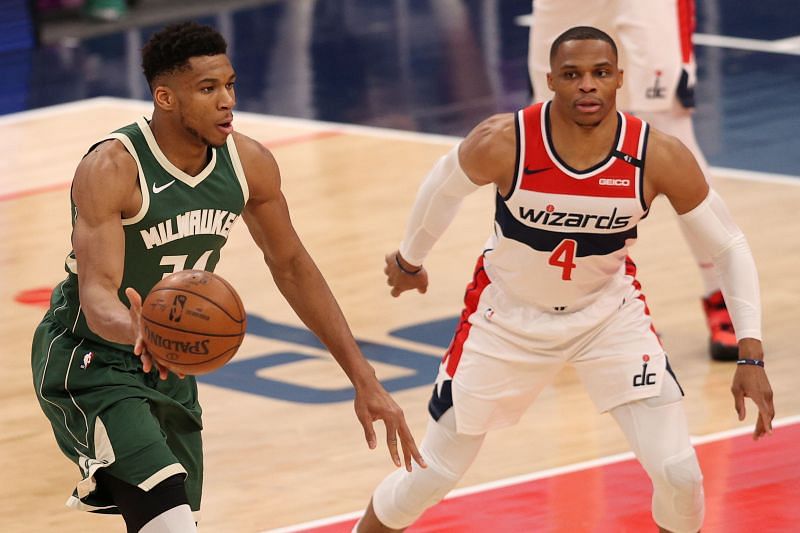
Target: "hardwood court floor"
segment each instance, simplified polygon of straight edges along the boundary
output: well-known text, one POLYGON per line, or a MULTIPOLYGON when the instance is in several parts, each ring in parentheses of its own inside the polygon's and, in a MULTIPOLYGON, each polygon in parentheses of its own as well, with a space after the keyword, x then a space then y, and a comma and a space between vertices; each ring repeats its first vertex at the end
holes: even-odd
MULTIPOLYGON (((284 188, 297 230, 328 280, 358 339, 439 357, 439 348, 387 335, 390 330, 456 315, 476 258, 491 227, 492 191, 482 190, 467 199, 458 217, 427 261, 432 280, 428 294, 390 298, 382 275, 383 254, 397 246, 419 180, 455 139, 243 114, 235 117, 236 128, 271 147, 282 170, 284 188)), ((62 507, 77 476, 77 469, 60 454, 34 396, 29 367, 30 338, 44 308, 14 300, 22 294, 35 303, 38 288, 50 288, 63 278, 63 260, 70 247, 68 185, 79 158, 94 140, 151 109, 148 104, 109 99, 99 99, 0 118, 0 240, 6 248, 0 259, 0 327, 4 385, 0 398, 0 467, 5 481, 0 488, 0 531, 123 532, 119 517, 89 516, 62 507)), ((202 530, 218 532, 254 532, 357 510, 365 505, 375 484, 392 469, 385 447, 369 452, 349 401, 319 404, 283 400, 201 383, 205 419, 206 475, 202 530)), ((657 200, 652 213, 640 226, 640 242, 632 250, 650 307, 685 392, 691 432, 700 435, 753 424, 755 409, 749 402, 747 423, 737 423, 729 390, 733 366, 710 362, 706 354, 706 333, 698 299, 700 280, 667 202, 657 200)), ((796 274, 800 249, 794 212, 800 203, 800 188, 794 180, 734 179, 719 174, 714 182, 749 238, 761 275, 767 367, 774 389, 778 418, 800 414, 800 397, 795 390, 799 366, 795 345, 800 279, 796 274)), ((607 415, 597 415, 573 372, 568 369, 548 388, 518 426, 490 435, 478 460, 461 483, 462 487, 628 451, 622 436, 607 415)), ((301 324, 275 288, 243 225, 234 230, 217 271, 238 287, 249 314, 298 328, 301 324)), ((248 336, 235 362, 288 350, 308 356, 298 362, 257 370, 258 376, 324 390, 347 386, 334 362, 319 349, 261 336, 248 336)), ((429 388, 427 384, 394 393, 419 441, 423 437, 429 388)), ((390 364, 375 364, 382 380, 404 375, 410 371, 390 364)))

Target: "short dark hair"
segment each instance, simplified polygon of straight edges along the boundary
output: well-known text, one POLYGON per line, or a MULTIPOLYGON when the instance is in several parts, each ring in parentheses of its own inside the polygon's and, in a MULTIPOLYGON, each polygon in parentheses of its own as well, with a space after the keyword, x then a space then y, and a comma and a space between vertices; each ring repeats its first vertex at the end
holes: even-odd
POLYGON ((600 40, 608 43, 611 47, 616 57, 618 53, 617 47, 613 39, 606 33, 594 27, 588 26, 577 26, 569 29, 564 32, 555 39, 550 50, 549 61, 552 62, 559 48, 564 42, 575 40, 600 40))
POLYGON ((154 80, 160 75, 188 68, 189 59, 193 57, 225 54, 227 49, 227 43, 220 33, 211 27, 192 22, 184 22, 169 25, 152 36, 142 49, 142 67, 148 83, 152 90, 154 80))

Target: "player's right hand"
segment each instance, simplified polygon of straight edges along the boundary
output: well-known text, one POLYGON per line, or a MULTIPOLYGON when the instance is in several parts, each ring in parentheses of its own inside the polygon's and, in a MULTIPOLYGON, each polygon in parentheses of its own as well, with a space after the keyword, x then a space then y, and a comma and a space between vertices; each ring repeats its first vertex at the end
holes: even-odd
POLYGON ((141 359, 144 373, 149 373, 154 367, 158 370, 160 380, 166 380, 169 372, 166 368, 162 367, 156 363, 147 351, 144 342, 142 320, 141 314, 142 308, 142 298, 135 289, 129 287, 125 289, 125 293, 131 305, 129 309, 130 313, 134 339, 134 346, 133 353, 141 359))
POLYGON ((378 379, 376 378, 356 387, 354 405, 356 415, 362 425, 369 448, 374 450, 377 445, 377 440, 373 422, 377 420, 383 420, 386 430, 386 440, 390 455, 395 466, 399 467, 404 466, 407 471, 412 472, 412 461, 423 468, 427 468, 427 464, 419 451, 406 421, 402 410, 383 387, 378 379), (403 455, 402 461, 398 449, 398 438, 403 455))
POLYGON ((414 289, 423 294, 427 291, 428 281, 428 277, 427 272, 424 267, 414 267, 406 262, 400 255, 398 249, 384 256, 386 265, 384 271, 387 277, 387 283, 391 288, 391 295, 396 298, 403 292, 414 289), (399 262, 404 263, 405 273, 400 267, 399 262), (413 275, 407 272, 414 271, 413 275))

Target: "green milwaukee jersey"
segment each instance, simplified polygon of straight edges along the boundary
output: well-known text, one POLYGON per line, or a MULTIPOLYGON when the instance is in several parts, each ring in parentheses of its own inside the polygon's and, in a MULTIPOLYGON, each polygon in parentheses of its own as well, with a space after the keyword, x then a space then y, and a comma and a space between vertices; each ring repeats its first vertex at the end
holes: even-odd
MULTIPOLYGON (((124 275, 117 295, 126 306, 130 304, 123 290, 131 286, 144 298, 153 286, 167 274, 186 269, 214 270, 233 224, 240 215, 248 198, 248 187, 232 135, 223 147, 210 148, 210 158, 206 167, 196 176, 190 176, 173 165, 161 151, 146 120, 142 117, 136 122, 118 130, 99 142, 111 139, 119 140, 136 161, 142 198, 141 210, 134 216, 121 221, 125 238, 124 275)), ((83 337, 121 349, 130 350, 132 346, 123 346, 103 339, 90 330, 81 309, 78 293, 78 264, 73 250, 66 259, 67 278, 53 290, 50 309, 57 321, 70 330, 74 336, 83 337)), ((73 202, 72 207, 73 224, 80 215, 73 202)))

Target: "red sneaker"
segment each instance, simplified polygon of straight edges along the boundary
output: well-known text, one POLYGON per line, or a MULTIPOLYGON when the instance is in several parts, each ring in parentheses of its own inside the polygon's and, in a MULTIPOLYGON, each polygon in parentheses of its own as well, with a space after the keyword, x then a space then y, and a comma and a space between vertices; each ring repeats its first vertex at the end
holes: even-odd
POLYGON ((713 359, 719 361, 736 361, 738 358, 738 346, 732 322, 723 297, 722 293, 718 290, 702 300, 703 307, 706 315, 707 324, 710 331, 710 354, 713 359))

